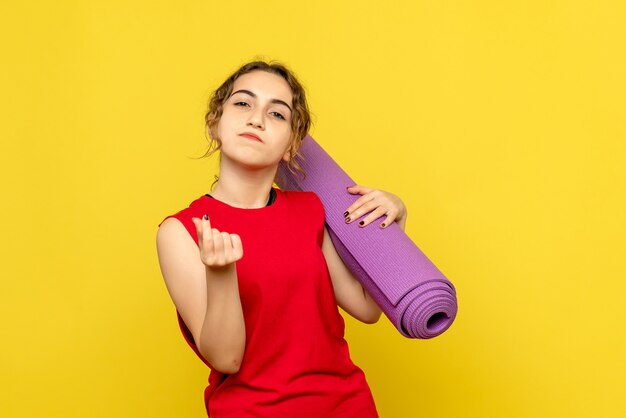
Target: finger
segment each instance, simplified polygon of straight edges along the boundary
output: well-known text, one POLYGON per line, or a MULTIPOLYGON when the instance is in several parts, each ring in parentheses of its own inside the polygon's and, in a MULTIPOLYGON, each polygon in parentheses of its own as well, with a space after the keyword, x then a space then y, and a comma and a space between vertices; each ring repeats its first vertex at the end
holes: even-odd
POLYGON ((374 200, 376 196, 374 195, 368 194, 359 198, 349 206, 346 212, 348 212, 345 216, 347 224, 349 223, 380 206, 380 203, 374 200))
POLYGON ((202 237, 203 233, 203 226, 205 222, 208 223, 210 229, 210 222, 208 216, 208 214, 204 214, 202 218, 192 217, 192 221, 194 224, 196 228, 196 232, 198 237, 198 241, 200 241, 202 237), (205 219, 206 216, 206 221, 205 219))
POLYGON ((214 256, 214 260, 216 264, 220 265, 224 265, 224 240, 219 230, 214 228, 210 231, 212 232, 212 237, 214 252, 213 250, 214 256))
POLYGON ((221 234, 222 236, 224 248, 224 263, 227 264, 232 262, 232 243, 230 238, 230 234, 226 232, 222 232, 221 234))
POLYGON ((235 260, 240 260, 243 256, 243 248, 241 239, 239 235, 235 234, 231 234, 231 240, 233 247, 233 256, 235 260))
POLYGON ((359 222, 359 227, 364 227, 368 225, 370 223, 384 215, 386 212, 385 208, 380 207, 375 210, 369 214, 359 222))
POLYGON ((355 185, 347 187, 347 191, 353 194, 356 193, 363 194, 368 193, 374 189, 367 187, 359 185, 355 185))
POLYGON ((395 220, 395 216, 388 214, 384 220, 380 225, 380 228, 384 229, 389 227, 394 221, 395 220))
POLYGON ((211 227, 210 217, 205 213, 203 216, 203 220, 205 220, 209 228, 211 227))
POLYGON ((371 200, 375 199, 376 195, 370 192, 360 197, 351 204, 347 209, 348 213, 353 213, 360 207, 368 202, 373 201, 371 200))
POLYGON ((205 214, 201 221, 202 231, 201 235, 202 239, 200 242, 200 235, 199 238, 199 243, 202 242, 201 251, 208 255, 212 254, 214 250, 214 243, 212 237, 210 220, 208 219, 208 215, 205 214))
POLYGON ((202 254, 204 246, 203 239, 202 227, 202 223, 201 219, 192 217, 192 221, 194 224, 196 229, 197 239, 197 243, 199 248, 200 254, 202 254))

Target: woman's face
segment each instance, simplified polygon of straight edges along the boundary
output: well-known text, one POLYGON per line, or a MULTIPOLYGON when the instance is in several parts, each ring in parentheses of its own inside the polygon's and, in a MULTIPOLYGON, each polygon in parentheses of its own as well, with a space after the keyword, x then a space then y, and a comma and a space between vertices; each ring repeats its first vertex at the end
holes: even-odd
POLYGON ((282 158, 288 161, 288 151, 292 134, 291 127, 292 107, 292 92, 287 82, 280 76, 260 70, 256 70, 239 77, 234 83, 231 95, 223 104, 223 112, 217 127, 217 133, 222 143, 221 150, 222 158, 226 157, 237 161, 241 164, 251 168, 260 168, 278 164, 282 158), (256 135, 259 139, 252 139, 244 134, 256 135))

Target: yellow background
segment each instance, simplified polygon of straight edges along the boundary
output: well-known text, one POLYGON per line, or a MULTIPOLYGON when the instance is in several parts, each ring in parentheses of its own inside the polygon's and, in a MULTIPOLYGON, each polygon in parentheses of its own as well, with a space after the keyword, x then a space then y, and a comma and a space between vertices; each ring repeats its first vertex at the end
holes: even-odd
POLYGON ((183 340, 157 263, 155 241, 157 223, 209 190, 218 160, 192 160, 204 152, 203 115, 209 93, 241 64, 258 56, 280 60, 293 69, 307 89, 315 123, 310 133, 358 183, 399 194, 408 207, 407 234, 458 288, 459 314, 449 331, 431 340, 405 340, 384 316, 376 325, 364 325, 344 315, 353 360, 366 371, 381 417, 626 417, 625 273, 626 103, 626 9, 621 1, 429 1, 379 2, 295 1, 236 2, 110 1, 3 2, 0 6, 1 79, 2 261, 2 344, 0 350, 0 416, 5 417, 205 417, 202 395, 208 371, 183 340))

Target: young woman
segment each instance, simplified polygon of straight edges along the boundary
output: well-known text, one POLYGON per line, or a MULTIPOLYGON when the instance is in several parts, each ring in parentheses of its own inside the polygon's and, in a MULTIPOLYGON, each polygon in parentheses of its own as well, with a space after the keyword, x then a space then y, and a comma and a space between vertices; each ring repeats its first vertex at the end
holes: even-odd
MULTIPOLYGON (((207 413, 210 418, 235 417, 378 417, 374 401, 362 370, 352 362, 344 335, 344 323, 337 306, 360 321, 370 324, 378 321, 382 311, 338 257, 324 223, 325 212, 319 197, 313 192, 284 191, 273 187, 279 162, 283 159, 291 169, 302 171, 294 159, 311 123, 304 90, 293 74, 281 64, 255 61, 244 65, 234 73, 213 93, 205 119, 214 150, 220 150, 220 174, 211 192, 197 198, 186 208, 165 218, 158 227, 157 248, 160 266, 167 288, 176 308, 179 325, 188 344, 211 370, 204 396, 207 413)), ((355 185, 345 192, 362 195, 343 214, 349 224, 366 215, 357 225, 362 228, 384 216, 381 223, 369 227, 384 227, 395 221, 404 229, 407 212, 402 200, 389 192, 355 185)))

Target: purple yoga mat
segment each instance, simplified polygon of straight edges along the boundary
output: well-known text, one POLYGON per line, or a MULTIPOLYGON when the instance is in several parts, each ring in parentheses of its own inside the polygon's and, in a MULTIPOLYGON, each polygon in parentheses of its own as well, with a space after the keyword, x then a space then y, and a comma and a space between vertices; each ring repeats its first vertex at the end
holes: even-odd
POLYGON ((279 165, 276 182, 282 190, 314 191, 319 197, 325 208, 327 228, 336 250, 348 268, 367 290, 400 333, 406 337, 426 339, 437 336, 450 327, 456 316, 457 304, 455 287, 423 253, 395 222, 382 230, 375 221, 362 228, 354 223, 346 224, 343 217, 344 210, 362 195, 348 194, 346 187, 356 184, 311 136, 306 135, 299 151, 305 159, 298 158, 297 163, 306 171, 305 179, 300 173, 292 174, 283 160, 279 165))

